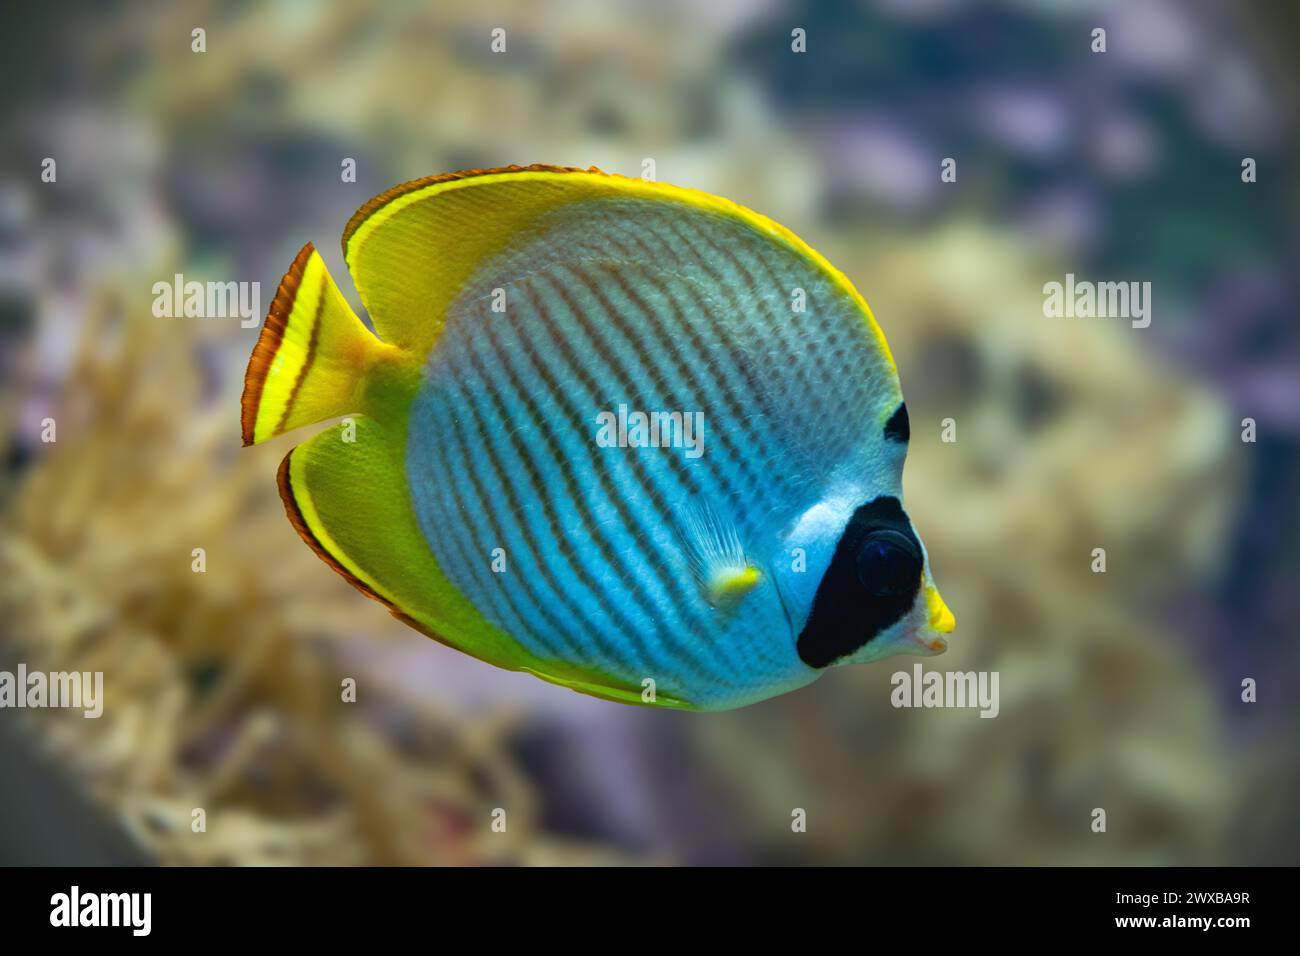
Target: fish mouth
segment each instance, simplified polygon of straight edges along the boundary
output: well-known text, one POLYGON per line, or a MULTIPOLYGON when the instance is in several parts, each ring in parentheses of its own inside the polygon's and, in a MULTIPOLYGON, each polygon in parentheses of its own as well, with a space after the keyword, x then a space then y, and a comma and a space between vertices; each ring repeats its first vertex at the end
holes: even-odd
POLYGON ((917 626, 910 634, 912 640, 927 655, 935 655, 943 653, 948 647, 948 636, 955 628, 955 617, 932 584, 924 586, 927 617, 926 622, 917 626))
POLYGON ((928 655, 936 655, 944 653, 948 646, 948 640, 945 635, 927 627, 914 631, 911 636, 913 641, 928 655))

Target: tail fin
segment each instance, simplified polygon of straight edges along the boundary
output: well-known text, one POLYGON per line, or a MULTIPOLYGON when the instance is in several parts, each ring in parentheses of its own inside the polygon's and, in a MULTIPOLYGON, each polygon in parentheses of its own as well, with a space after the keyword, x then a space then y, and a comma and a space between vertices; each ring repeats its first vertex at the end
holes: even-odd
POLYGON ((290 430, 356 411, 360 382, 376 357, 388 348, 364 326, 343 297, 311 242, 303 247, 281 282, 248 365, 241 405, 242 443, 253 445, 290 430))

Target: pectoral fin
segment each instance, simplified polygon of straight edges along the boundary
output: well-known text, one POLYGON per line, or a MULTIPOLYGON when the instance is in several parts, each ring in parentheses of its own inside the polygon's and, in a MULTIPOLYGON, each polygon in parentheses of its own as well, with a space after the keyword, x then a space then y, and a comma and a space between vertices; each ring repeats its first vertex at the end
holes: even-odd
POLYGON ((726 610, 733 608, 759 584, 763 573, 748 560, 733 522, 723 516, 708 503, 700 503, 689 509, 679 528, 679 537, 703 598, 712 607, 726 610))

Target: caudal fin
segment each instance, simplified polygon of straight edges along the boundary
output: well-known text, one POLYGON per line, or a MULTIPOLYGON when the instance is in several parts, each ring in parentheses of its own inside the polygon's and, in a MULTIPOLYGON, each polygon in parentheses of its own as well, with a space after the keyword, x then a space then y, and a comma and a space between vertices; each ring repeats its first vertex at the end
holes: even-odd
POLYGON ((280 284, 247 368, 241 405, 242 443, 252 445, 293 429, 357 411, 360 382, 376 357, 388 349, 364 326, 343 297, 313 245, 309 242, 298 254, 280 284))

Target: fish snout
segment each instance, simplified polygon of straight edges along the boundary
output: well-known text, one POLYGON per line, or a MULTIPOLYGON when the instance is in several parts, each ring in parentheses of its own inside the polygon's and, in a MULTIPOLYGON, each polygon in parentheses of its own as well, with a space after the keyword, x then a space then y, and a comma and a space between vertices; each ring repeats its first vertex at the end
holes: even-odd
POLYGON ((926 611, 927 617, 925 623, 914 632, 913 639, 930 654, 939 654, 944 652, 948 645, 947 635, 955 629, 956 624, 955 617, 933 585, 926 585, 924 590, 926 602, 926 611))

